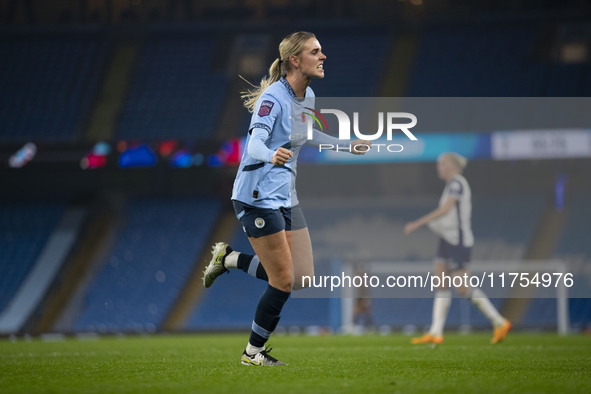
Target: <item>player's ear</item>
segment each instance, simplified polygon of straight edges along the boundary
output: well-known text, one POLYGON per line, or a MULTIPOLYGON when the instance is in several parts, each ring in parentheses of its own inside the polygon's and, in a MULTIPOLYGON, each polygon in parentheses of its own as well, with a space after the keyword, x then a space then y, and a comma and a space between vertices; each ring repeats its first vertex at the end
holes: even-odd
POLYGON ((299 57, 295 55, 291 55, 289 58, 290 64, 296 68, 300 67, 299 66, 300 61, 299 57))

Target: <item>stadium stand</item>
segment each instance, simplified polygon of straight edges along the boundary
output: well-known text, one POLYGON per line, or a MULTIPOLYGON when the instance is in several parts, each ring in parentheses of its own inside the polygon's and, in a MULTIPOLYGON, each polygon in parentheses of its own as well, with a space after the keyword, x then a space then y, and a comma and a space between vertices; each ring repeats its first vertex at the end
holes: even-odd
POLYGON ((0 257, 0 270, 2 274, 0 278, 0 313, 5 309, 35 263, 53 229, 57 224, 65 209, 65 204, 57 202, 22 202, 20 203, 5 203, 0 205, 0 257))
POLYGON ((9 35, 0 37, 0 137, 0 143, 42 142, 63 143, 77 141, 83 133, 87 117, 96 94, 107 57, 108 45, 105 39, 98 33, 86 33, 67 36, 63 35, 44 35, 38 34, 13 37, 9 35))
POLYGON ((507 26, 499 27, 487 26, 467 27, 434 26, 426 30, 420 43, 417 58, 412 72, 408 95, 417 97, 456 96, 509 96, 533 97, 542 96, 588 96, 591 92, 591 69, 588 64, 561 64, 538 52, 542 31, 534 26, 507 26))
POLYGON ((311 86, 318 97, 366 97, 377 96, 379 89, 379 85, 382 80, 391 39, 390 35, 384 32, 378 33, 370 33, 364 32, 357 34, 345 34, 323 33, 321 31, 316 33, 327 57, 325 66, 326 76, 322 81, 314 81, 311 86))
POLYGON ((128 203, 125 212, 125 220, 118 232, 115 242, 92 281, 87 290, 83 307, 72 327, 72 331, 84 331, 115 332, 130 331, 137 332, 156 331, 184 283, 203 247, 219 211, 219 202, 207 199, 190 200, 186 199, 135 199, 128 203))
POLYGON ((192 141, 206 139, 212 136, 226 91, 227 77, 224 72, 213 70, 213 62, 217 47, 214 38, 200 33, 185 34, 181 38, 168 36, 163 33, 156 33, 146 42, 140 57, 128 97, 124 106, 116 137, 123 139, 165 140, 173 138, 192 141))
POLYGON ((566 226, 561 238, 557 246, 555 255, 558 257, 578 259, 591 256, 591 234, 588 230, 591 222, 591 207, 589 207, 589 198, 585 196, 576 196, 570 201, 568 214, 566 226))
POLYGON ((508 195, 504 196, 488 196, 473 200, 473 214, 472 218, 473 228, 476 240, 473 255, 473 260, 518 260, 524 258, 527 248, 545 204, 545 199, 538 195, 523 196, 515 195, 508 195))

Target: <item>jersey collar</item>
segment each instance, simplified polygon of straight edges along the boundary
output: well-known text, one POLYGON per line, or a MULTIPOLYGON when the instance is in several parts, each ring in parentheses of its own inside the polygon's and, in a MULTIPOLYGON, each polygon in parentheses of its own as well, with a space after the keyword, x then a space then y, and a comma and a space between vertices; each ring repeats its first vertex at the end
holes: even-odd
MULTIPOLYGON (((281 77, 280 81, 285 87, 287 89, 288 93, 292 99, 294 99, 298 101, 302 101, 303 99, 303 98, 298 98, 287 80, 286 81, 285 77, 281 77)), ((304 92, 304 97, 305 99, 305 94, 304 92)))

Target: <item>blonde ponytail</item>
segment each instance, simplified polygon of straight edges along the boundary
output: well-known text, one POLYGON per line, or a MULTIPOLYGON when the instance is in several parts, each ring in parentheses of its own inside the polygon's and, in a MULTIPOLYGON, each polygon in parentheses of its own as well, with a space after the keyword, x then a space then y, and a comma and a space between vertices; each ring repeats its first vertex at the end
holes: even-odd
POLYGON ((254 85, 241 76, 240 77, 254 89, 247 89, 241 92, 241 98, 245 107, 250 113, 254 112, 255 106, 257 101, 263 92, 272 84, 287 74, 291 66, 290 57, 300 55, 307 41, 311 38, 315 38, 315 34, 308 32, 296 32, 289 35, 282 40, 279 46, 279 52, 280 56, 274 60, 269 69, 269 75, 261 80, 258 86, 254 85))
POLYGON ((258 87, 252 84, 244 78, 240 76, 243 80, 250 84, 253 88, 241 92, 241 99, 243 100, 243 104, 248 110, 251 114, 254 111, 255 105, 258 99, 263 92, 273 83, 279 80, 283 76, 282 71, 282 63, 281 59, 277 58, 271 65, 269 69, 269 76, 263 78, 258 87))

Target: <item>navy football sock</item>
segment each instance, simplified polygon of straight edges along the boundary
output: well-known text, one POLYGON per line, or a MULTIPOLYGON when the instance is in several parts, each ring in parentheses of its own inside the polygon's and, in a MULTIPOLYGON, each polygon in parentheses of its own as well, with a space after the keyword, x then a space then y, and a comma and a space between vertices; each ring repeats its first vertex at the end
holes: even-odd
POLYGON ((256 278, 268 281, 268 277, 266 272, 257 255, 249 255, 244 253, 240 253, 238 257, 237 264, 237 268, 242 269, 246 273, 256 278))
POLYGON ((252 346, 259 347, 263 347, 265 343, 275 329, 279 321, 281 311, 290 294, 289 292, 284 292, 269 285, 263 293, 260 299, 255 313, 255 317, 252 324, 252 329, 249 342, 252 346))

